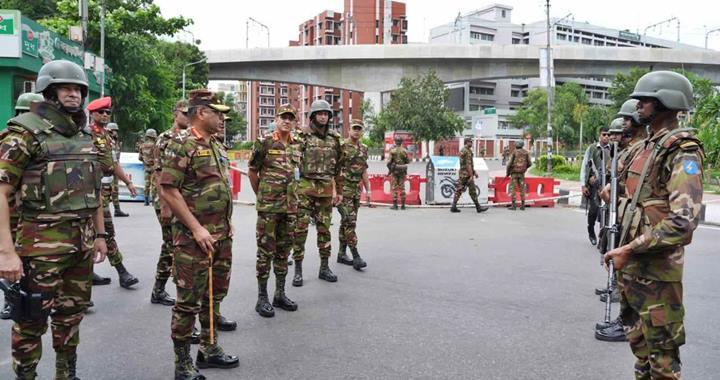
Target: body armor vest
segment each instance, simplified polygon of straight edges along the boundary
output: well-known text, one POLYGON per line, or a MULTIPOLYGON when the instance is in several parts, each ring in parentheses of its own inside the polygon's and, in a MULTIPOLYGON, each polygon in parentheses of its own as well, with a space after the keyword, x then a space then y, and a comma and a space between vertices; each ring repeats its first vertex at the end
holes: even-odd
POLYGON ((339 156, 339 139, 329 133, 324 138, 320 137, 313 133, 308 133, 305 137, 306 141, 301 170, 303 177, 310 179, 323 180, 330 180, 335 176, 337 163, 339 156))

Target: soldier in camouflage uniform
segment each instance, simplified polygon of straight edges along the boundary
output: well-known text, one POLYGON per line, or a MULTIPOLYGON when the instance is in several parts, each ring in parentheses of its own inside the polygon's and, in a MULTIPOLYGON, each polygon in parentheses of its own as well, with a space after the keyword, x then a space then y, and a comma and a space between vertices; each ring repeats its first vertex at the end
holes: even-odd
POLYGON ((341 217, 341 224, 339 230, 339 249, 337 262, 348 265, 352 265, 354 269, 358 271, 367 266, 366 262, 360 256, 357 249, 356 221, 360 203, 361 181, 369 203, 372 195, 367 171, 368 149, 360 140, 363 134, 364 125, 362 120, 355 119, 350 122, 350 128, 349 139, 342 141, 342 149, 344 160, 341 170, 341 174, 343 181, 342 193, 343 197, 342 201, 337 207, 341 217), (348 258, 346 250, 349 246, 353 259, 348 258))
POLYGON ((605 261, 613 260, 615 268, 620 271, 619 280, 621 296, 621 317, 631 349, 636 358, 635 379, 681 379, 680 348, 685 342, 682 284, 684 256, 684 246, 691 242, 694 230, 698 225, 703 193, 702 183, 704 154, 702 145, 690 129, 679 129, 677 116, 679 111, 690 111, 693 100, 692 84, 681 74, 668 71, 649 72, 639 79, 631 96, 639 101, 637 107, 640 122, 650 126, 651 134, 637 151, 629 166, 623 195, 620 199, 619 206, 622 227, 619 247, 605 254, 605 261))
POLYGON ((302 155, 302 161, 300 167, 300 179, 297 190, 299 201, 298 220, 296 226, 296 237, 293 249, 293 258, 295 262, 295 274, 293 280, 293 286, 303 286, 302 264, 308 231, 308 227, 311 215, 316 222, 317 232, 317 243, 321 260, 319 278, 329 282, 336 282, 338 277, 330 270, 328 261, 331 254, 331 240, 330 227, 333 204, 337 204, 342 201, 342 182, 339 175, 342 164, 342 153, 339 134, 330 128, 329 123, 333 111, 330 106, 325 100, 316 100, 311 104, 310 125, 297 134, 297 139, 302 155))
POLYGON ((12 331, 12 365, 18 379, 34 379, 42 351, 42 335, 47 331, 47 316, 51 315, 53 347, 56 353, 56 380, 76 379, 77 346, 79 342, 79 325, 90 301, 92 264, 104 260, 107 250, 104 238, 102 204, 100 192, 100 171, 111 172, 113 163, 110 157, 97 151, 90 136, 80 129, 87 122, 82 106, 88 90, 87 78, 84 70, 73 62, 58 60, 43 65, 38 74, 36 90, 43 93, 45 101, 31 105, 31 112, 17 116, 8 122, 8 129, 0 133, 0 249, 0 277, 12 282, 20 280, 25 291, 42 294, 42 318, 15 322, 12 331), (18 251, 14 248, 9 221, 8 200, 13 191, 20 191, 22 219, 17 235, 18 251))
MULTIPOLYGON (((122 255, 115 239, 115 229, 110 208, 113 178, 116 177, 126 184, 132 196, 135 196, 136 192, 134 185, 124 171, 118 161, 118 157, 112 156, 116 144, 105 129, 111 115, 112 101, 111 97, 104 97, 90 102, 87 107, 93 122, 89 127, 95 145, 98 150, 112 157, 113 163, 113 172, 102 176, 102 190, 105 230, 107 234, 108 260, 118 273, 120 286, 128 290, 134 285, 140 281, 124 267, 122 255)), ((94 274, 93 282, 99 285, 110 283, 110 279, 94 274)))
POLYGON ((153 154, 157 136, 155 129, 148 129, 145 134, 144 141, 139 144, 139 148, 138 159, 144 164, 144 174, 145 186, 144 191, 145 205, 147 206, 151 204, 155 193, 154 184, 154 179, 153 179, 155 164, 153 154))
MULTIPOLYGON (((10 220, 11 237, 13 242, 15 242, 16 234, 21 216, 21 212, 19 195, 17 192, 13 192, 8 196, 10 220)), ((33 93, 23 93, 17 99, 15 107, 15 117, 30 111, 30 105, 35 102, 41 102, 45 100, 42 95, 33 93)), ((11 318, 11 312, 10 305, 5 302, 0 315, 0 319, 6 320, 11 318)), ((16 247, 16 251, 20 248, 16 247)))
POLYGON ((602 126, 600 130, 598 142, 589 146, 585 153, 581 167, 580 178, 582 193, 586 200, 588 209, 587 229, 589 241, 593 246, 597 245, 597 237, 595 231, 595 225, 599 220, 598 215, 600 207, 600 201, 598 195, 601 185, 602 172, 609 157, 609 126, 602 126))
POLYGON ((393 200, 392 210, 398 210, 398 204, 397 199, 399 192, 401 201, 401 209, 405 209, 406 198, 405 183, 408 165, 410 161, 407 151, 402 145, 403 141, 402 137, 395 137, 395 146, 389 151, 390 157, 387 164, 391 178, 391 189, 393 200))
POLYGON ((524 141, 518 141, 515 145, 515 149, 510 156, 508 161, 506 174, 511 177, 511 180, 509 190, 511 197, 511 205, 510 210, 516 210, 516 191, 519 187, 520 192, 521 202, 520 210, 525 210, 525 173, 531 164, 531 159, 529 154, 524 148, 524 141))
MULTIPOLYGON (((120 207, 119 194, 119 182, 117 176, 113 176, 111 192, 111 197, 114 210, 114 217, 129 217, 128 213, 122 211, 120 207)), ((109 122, 105 128, 112 139, 115 143, 113 147, 113 155, 116 161, 120 161, 121 147, 121 143, 119 137, 119 129, 117 123, 109 122)))
POLYGON ((288 271, 288 257, 293 244, 298 205, 296 190, 296 178, 302 158, 300 149, 292 134, 297 122, 297 114, 295 108, 290 105, 283 105, 277 109, 275 122, 277 130, 265 138, 259 137, 255 143, 249 163, 248 178, 257 197, 256 207, 258 214, 256 226, 257 252, 256 272, 258 283, 258 299, 255 310, 263 317, 274 317, 274 306, 289 311, 297 311, 297 304, 288 298, 285 293, 286 276, 288 271), (272 306, 268 299, 267 285, 271 266, 274 266, 276 285, 272 306))
POLYGON ((460 153, 460 164, 458 173, 459 177, 452 203, 450 211, 454 213, 462 212, 457 207, 457 203, 460 197, 467 187, 471 198, 475 205, 477 214, 487 210, 479 205, 477 190, 473 179, 478 177, 473 165, 472 138, 464 138, 464 146, 460 153))
POLYGON ((172 231, 174 251, 174 279, 177 289, 177 300, 173 308, 171 328, 175 354, 175 380, 188 380, 205 379, 198 372, 190 356, 190 341, 195 318, 199 316, 201 327, 201 344, 195 364, 200 368, 234 368, 240 364, 236 356, 226 354, 217 342, 215 331, 210 332, 210 318, 217 318, 217 314, 210 316, 210 301, 215 312, 219 312, 220 301, 226 296, 229 287, 232 258, 232 202, 228 171, 229 165, 225 148, 215 139, 214 134, 218 132, 220 120, 229 108, 219 102, 215 94, 205 89, 190 91, 188 115, 192 124, 189 129, 180 133, 172 139, 163 155, 159 183, 162 187, 162 195, 172 211, 172 231), (213 299, 208 292, 210 267, 212 267, 213 299))

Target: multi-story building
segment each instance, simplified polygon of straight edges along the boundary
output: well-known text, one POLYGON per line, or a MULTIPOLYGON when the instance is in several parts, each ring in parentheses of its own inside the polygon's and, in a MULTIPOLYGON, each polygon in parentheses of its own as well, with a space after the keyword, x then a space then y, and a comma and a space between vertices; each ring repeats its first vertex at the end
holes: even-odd
MULTIPOLYGON (((289 42, 289 46, 342 45, 347 44, 407 44, 407 24, 405 3, 382 0, 345 0, 343 12, 326 10, 299 25, 298 39, 289 42)), ((271 105, 291 103, 299 110, 300 125, 307 125, 311 102, 317 99, 324 99, 330 103, 334 111, 332 123, 345 136, 351 119, 359 118, 364 94, 360 92, 311 85, 277 84, 270 82, 249 82, 248 97, 248 138, 255 139, 260 131, 266 131, 274 116, 274 109, 270 111, 271 105)))
MULTIPOLYGON (((543 20, 527 24, 514 24, 511 19, 513 7, 500 4, 494 4, 457 17, 451 22, 431 29, 429 42, 433 44, 495 44, 502 45, 521 44, 543 46, 547 43, 547 22, 543 20)), ((496 128, 485 128, 495 132, 498 138, 516 138, 521 137, 522 130, 511 128, 507 121, 508 117, 519 107, 529 90, 540 86, 540 78, 518 78, 498 80, 476 80, 463 83, 457 83, 450 86, 451 98, 456 100, 453 106, 474 125, 482 118, 482 114, 496 115, 496 128)), ((551 19, 551 42, 552 46, 577 44, 601 47, 605 46, 697 49, 697 47, 681 44, 677 42, 644 36, 624 30, 613 29, 586 23, 575 22, 571 17, 560 19, 551 19)), ((557 85, 569 82, 577 83, 584 88, 591 104, 610 105, 608 90, 611 85, 611 78, 599 77, 556 77, 554 81, 557 85)))

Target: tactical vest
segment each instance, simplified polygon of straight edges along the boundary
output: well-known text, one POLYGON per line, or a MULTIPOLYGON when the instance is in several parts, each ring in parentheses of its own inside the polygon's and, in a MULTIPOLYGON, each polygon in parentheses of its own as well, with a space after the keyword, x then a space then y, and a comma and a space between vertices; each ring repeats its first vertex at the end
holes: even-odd
POLYGON ((145 170, 148 171, 152 170, 155 165, 154 155, 153 154, 153 150, 155 146, 155 142, 151 141, 144 141, 140 146, 140 148, 142 155, 143 162, 145 166, 145 170))
POLYGON ((339 139, 329 133, 323 138, 320 137, 313 133, 306 133, 301 171, 303 178, 322 180, 330 180, 335 176, 339 155, 339 139))
POLYGON ((363 145, 355 146, 349 143, 345 143, 344 153, 345 152, 344 178, 347 182, 356 183, 360 182, 362 180, 362 176, 365 171, 367 163, 367 148, 363 145))
POLYGON ((393 147, 390 151, 390 159, 387 165, 392 166, 391 170, 393 174, 400 175, 407 175, 407 167, 403 168, 398 168, 397 165, 405 165, 409 163, 409 159, 405 150, 401 147, 393 147))
POLYGON ((524 149, 519 149, 515 151, 513 162, 512 173, 525 173, 529 165, 529 155, 524 149))
POLYGON ((86 218, 94 214, 101 203, 100 190, 101 168, 91 136, 83 133, 67 137, 53 130, 54 126, 34 113, 27 113, 14 118, 9 122, 11 129, 20 132, 24 130, 30 132, 39 145, 40 151, 26 167, 23 173, 21 195, 23 218, 34 220, 70 220, 86 218))

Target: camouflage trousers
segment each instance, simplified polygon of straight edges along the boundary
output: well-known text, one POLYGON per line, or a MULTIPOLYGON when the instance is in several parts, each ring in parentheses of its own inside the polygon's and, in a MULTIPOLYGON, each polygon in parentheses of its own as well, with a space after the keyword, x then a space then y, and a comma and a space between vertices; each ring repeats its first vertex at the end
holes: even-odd
POLYGON ((293 257, 294 261, 303 261, 311 214, 316 223, 317 235, 317 244, 321 258, 329 258, 331 254, 331 234, 330 229, 332 210, 332 197, 315 197, 303 195, 299 195, 299 202, 298 217, 295 230, 295 239, 293 247, 293 257))
POLYGON ((467 188, 470 196, 474 203, 478 203, 478 196, 477 189, 475 185, 473 176, 460 176, 457 183, 456 189, 454 195, 453 202, 456 203, 462 195, 467 188))
POLYGON ((170 277, 172 273, 173 261, 173 256, 172 249, 173 245, 172 238, 172 226, 170 218, 166 219, 160 217, 160 210, 156 208, 155 210, 157 218, 161 227, 162 237, 162 243, 159 257, 156 269, 156 280, 167 281, 170 277))
POLYGON ((394 204, 397 203, 398 197, 398 192, 402 204, 404 204, 406 200, 406 193, 405 188, 406 174, 391 174, 391 191, 394 204))
MULTIPOLYGON (((196 316, 198 316, 201 326, 201 344, 205 347, 217 343, 210 341, 209 292, 208 293, 210 259, 194 241, 184 245, 175 245, 173 252, 175 266, 173 276, 177 289, 177 300, 172 312, 171 329, 171 336, 173 341, 186 343, 190 340, 196 316)), ((213 304, 215 319, 220 316, 220 304, 228 292, 231 275, 232 255, 232 238, 226 238, 216 242, 212 263, 213 273, 213 304)))
POLYGON ((618 280, 621 297, 621 316, 625 332, 632 351, 636 358, 635 369, 635 378, 644 380, 669 379, 681 379, 681 363, 679 355, 679 349, 685 342, 685 333, 683 321, 684 311, 682 300, 683 287, 681 282, 668 282, 649 280, 626 274, 621 272, 618 280))
POLYGON ((526 196, 525 187, 525 178, 524 173, 512 173, 510 176, 511 179, 508 191, 510 194, 511 200, 514 204, 516 200, 516 192, 519 188, 521 202, 525 203, 525 194, 526 196))
POLYGON ((276 278, 283 278, 287 275, 288 269, 288 257, 295 239, 295 227, 297 215, 293 214, 262 212, 258 212, 256 227, 257 255, 256 268, 256 276, 259 282, 267 282, 270 274, 270 267, 273 266, 276 278))
POLYGON ((155 194, 154 182, 153 179, 155 172, 154 170, 144 170, 144 196, 146 201, 152 201, 155 194))
POLYGON ((360 204, 360 196, 358 184, 349 184, 345 184, 345 188, 351 191, 343 191, 343 201, 336 207, 341 216, 341 223, 339 229, 339 242, 341 246, 357 247, 357 243, 356 224, 358 211, 360 204))
MULTIPOLYGON (((48 299, 43 301, 43 310, 50 314, 53 347, 56 353, 74 354, 79 343, 79 326, 83 318, 91 296, 91 282, 93 262, 93 250, 87 249, 80 252, 52 255, 24 257, 22 261, 26 264, 25 285, 26 290, 53 295, 48 299)), ((25 378, 20 374, 33 374, 42 356, 42 336, 47 330, 48 324, 47 319, 39 321, 14 323, 11 340, 13 367, 19 378, 25 378)))
POLYGON ((114 207, 115 211, 120 209, 119 196, 119 184, 117 176, 113 176, 112 187, 111 195, 112 203, 114 207))
POLYGON ((103 202, 104 225, 106 234, 108 235, 106 239, 107 249, 107 256, 108 260, 112 266, 115 266, 122 263, 123 257, 120 251, 115 238, 115 229, 112 214, 110 210, 111 196, 111 186, 109 185, 103 184, 102 190, 103 202))

